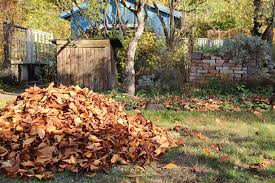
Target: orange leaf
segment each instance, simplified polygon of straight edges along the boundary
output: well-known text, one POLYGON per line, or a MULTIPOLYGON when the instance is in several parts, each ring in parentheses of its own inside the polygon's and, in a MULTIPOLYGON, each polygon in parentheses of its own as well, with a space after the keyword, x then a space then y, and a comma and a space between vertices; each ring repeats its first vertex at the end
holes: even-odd
POLYGON ((111 163, 113 164, 120 163, 121 164, 125 164, 123 165, 127 164, 127 162, 117 154, 115 154, 112 156, 111 163))
POLYGON ((207 148, 203 148, 203 152, 207 155, 211 154, 210 153, 210 149, 206 147, 207 148))

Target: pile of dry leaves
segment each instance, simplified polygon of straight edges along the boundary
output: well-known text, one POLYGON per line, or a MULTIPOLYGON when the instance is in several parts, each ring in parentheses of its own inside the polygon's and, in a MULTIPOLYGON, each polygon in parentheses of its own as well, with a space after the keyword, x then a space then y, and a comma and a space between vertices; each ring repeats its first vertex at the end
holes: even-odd
POLYGON ((165 131, 155 126, 140 114, 134 115, 129 115, 124 112, 124 107, 116 103, 102 95, 90 91, 86 88, 82 89, 76 86, 66 87, 64 86, 54 87, 52 83, 48 88, 42 89, 35 86, 28 89, 23 93, 12 103, 2 110, 0 114, 0 170, 9 176, 14 177, 20 176, 27 177, 50 178, 58 171, 69 170, 73 172, 78 172, 82 170, 91 171, 103 170, 108 171, 112 164, 121 164, 136 163, 145 164, 155 159, 171 147, 176 145, 173 141, 169 140, 165 131))

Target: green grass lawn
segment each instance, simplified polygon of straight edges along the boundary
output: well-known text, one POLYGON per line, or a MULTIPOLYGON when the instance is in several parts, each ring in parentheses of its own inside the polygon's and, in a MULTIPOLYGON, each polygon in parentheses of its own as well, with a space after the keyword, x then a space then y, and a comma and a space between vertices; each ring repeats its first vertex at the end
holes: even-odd
MULTIPOLYGON (((149 119, 159 126, 167 129, 171 138, 184 140, 185 145, 174 149, 161 157, 159 161, 146 166, 142 169, 138 168, 134 165, 124 166, 116 166, 112 168, 109 174, 98 173, 92 177, 88 177, 83 173, 74 174, 67 172, 58 174, 55 179, 46 182, 58 183, 79 182, 153 182, 157 183, 164 182, 247 182, 275 182, 275 111, 264 112, 261 117, 249 112, 187 112, 143 110, 142 113, 149 119), (161 168, 171 162, 176 164, 179 167, 168 170, 161 168), (139 174, 140 178, 130 178, 126 176, 128 174, 139 174), (182 130, 173 130, 174 126, 179 126, 182 130), (257 165, 264 162, 264 166, 257 165)), ((12 179, 6 178, 2 175, 0 178, 0 182, 12 183, 33 182, 40 182, 37 180, 32 180, 12 179)), ((5 101, 0 102, 1 107, 5 101)))

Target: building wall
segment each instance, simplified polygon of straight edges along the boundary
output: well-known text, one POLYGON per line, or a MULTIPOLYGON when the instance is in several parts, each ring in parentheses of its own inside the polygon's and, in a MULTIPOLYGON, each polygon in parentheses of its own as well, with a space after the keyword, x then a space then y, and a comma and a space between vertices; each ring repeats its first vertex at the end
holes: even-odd
POLYGON ((257 62, 257 60, 251 60, 247 63, 241 64, 238 61, 213 55, 200 53, 193 53, 191 66, 189 78, 191 82, 199 82, 215 78, 228 78, 234 80, 244 80, 269 78, 270 80, 275 74, 275 63, 270 62, 270 63, 262 65, 262 64, 257 62))

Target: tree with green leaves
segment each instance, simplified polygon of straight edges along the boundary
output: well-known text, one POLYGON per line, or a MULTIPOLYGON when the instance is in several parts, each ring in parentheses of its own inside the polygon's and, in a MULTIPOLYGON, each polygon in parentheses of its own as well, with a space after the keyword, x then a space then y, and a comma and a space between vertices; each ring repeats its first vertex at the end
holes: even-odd
POLYGON ((251 30, 251 34, 254 36, 260 36, 263 40, 267 40, 267 41, 272 47, 273 37, 273 29, 275 25, 275 1, 273 0, 253 0, 254 9, 253 26, 251 30))
POLYGON ((121 3, 134 14, 137 18, 138 27, 137 28, 135 32, 135 34, 133 38, 130 42, 128 46, 127 56, 126 63, 125 71, 126 79, 125 84, 127 92, 130 95, 135 95, 135 70, 134 66, 135 64, 134 60, 138 43, 144 31, 145 25, 145 20, 144 9, 145 5, 147 2, 147 0, 141 0, 135 1, 137 8, 135 9, 127 5, 125 0, 120 0, 121 3))

